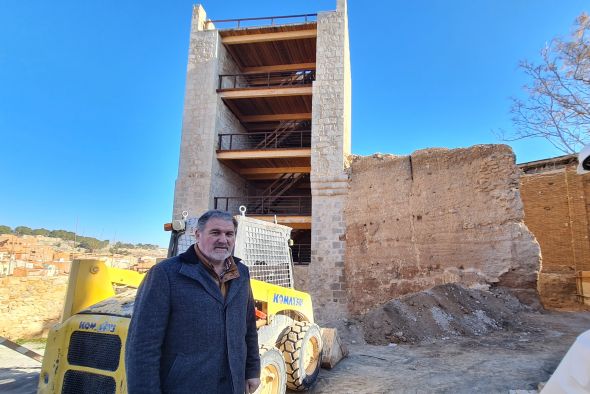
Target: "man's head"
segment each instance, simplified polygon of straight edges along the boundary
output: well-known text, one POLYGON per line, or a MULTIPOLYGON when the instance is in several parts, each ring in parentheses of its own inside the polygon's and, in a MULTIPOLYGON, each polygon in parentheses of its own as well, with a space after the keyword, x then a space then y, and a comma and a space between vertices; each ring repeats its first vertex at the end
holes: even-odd
POLYGON ((199 218, 197 224, 197 229, 195 233, 197 243, 200 250, 212 263, 218 263, 223 261, 232 254, 235 243, 235 235, 237 223, 230 213, 217 210, 209 210, 199 218))

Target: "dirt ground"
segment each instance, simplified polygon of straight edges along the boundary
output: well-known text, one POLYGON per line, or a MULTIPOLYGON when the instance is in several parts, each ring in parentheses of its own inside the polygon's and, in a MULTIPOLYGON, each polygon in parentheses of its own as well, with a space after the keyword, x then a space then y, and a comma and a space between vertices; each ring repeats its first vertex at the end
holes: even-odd
MULTIPOLYGON (((369 312, 358 321, 343 321, 339 330, 350 351, 350 355, 331 370, 321 370, 318 380, 311 393, 507 393, 511 390, 536 390, 539 383, 547 380, 578 335, 590 328, 590 312, 560 312, 539 310, 522 304, 507 291, 500 289, 488 291, 466 289, 455 285, 447 285, 394 300, 369 312)), ((0 346, 0 392, 13 393, 34 393, 40 369, 39 363, 0 346)))
POLYGON ((358 321, 347 321, 339 328, 345 341, 349 344, 350 355, 331 370, 323 370, 311 393, 507 393, 511 390, 536 390, 539 383, 547 381, 577 336, 590 328, 590 312, 550 312, 523 305, 508 291, 501 289, 486 291, 466 289, 455 285, 446 285, 395 300, 367 313, 358 321))
POLYGON ((537 302, 532 305, 525 305, 506 288, 476 289, 466 288, 457 284, 444 284, 434 288, 395 299, 368 312, 359 318, 366 343, 377 345, 387 345, 391 343, 415 343, 451 337, 477 337, 497 331, 524 332, 535 329, 535 325, 529 328, 529 320, 523 317, 523 312, 541 311, 541 305, 537 302))

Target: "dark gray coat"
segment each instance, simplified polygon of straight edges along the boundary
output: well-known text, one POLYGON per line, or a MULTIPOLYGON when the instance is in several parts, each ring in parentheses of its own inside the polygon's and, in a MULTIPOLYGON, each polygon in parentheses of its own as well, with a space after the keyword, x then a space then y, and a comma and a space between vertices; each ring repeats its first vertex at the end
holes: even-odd
POLYGON ((193 245, 184 254, 162 261, 150 270, 139 288, 128 333, 125 358, 129 394, 142 393, 244 393, 246 379, 259 377, 260 371, 254 304, 250 284, 248 268, 235 258, 241 276, 230 281, 225 301, 217 284, 198 259, 193 245))

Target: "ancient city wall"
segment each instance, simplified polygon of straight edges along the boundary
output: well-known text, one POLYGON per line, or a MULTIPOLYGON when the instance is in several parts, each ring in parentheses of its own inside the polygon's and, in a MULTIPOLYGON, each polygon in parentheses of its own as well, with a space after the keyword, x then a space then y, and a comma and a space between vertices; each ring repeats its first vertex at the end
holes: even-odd
POLYGON ((536 295, 536 282, 540 259, 539 245, 523 223, 523 208, 519 193, 519 173, 512 150, 506 145, 481 145, 465 149, 431 149, 418 151, 409 156, 378 155, 355 158, 350 169, 350 187, 345 210, 346 231, 345 274, 350 313, 357 314, 405 294, 424 290, 439 284, 457 282, 468 286, 483 287, 496 284, 513 288, 525 299, 534 299, 536 295))
POLYGON ((0 324, 0 336, 6 337, 13 340, 45 336, 51 326, 59 321, 63 308, 67 287, 67 276, 49 277, 9 277, 0 278, 0 324))
POLYGON ((541 301, 545 307, 556 308, 572 308, 580 305, 576 299, 576 289, 575 272, 581 270, 590 270, 590 245, 587 207, 590 200, 590 175, 576 175, 575 164, 546 172, 526 174, 521 177, 521 190, 525 211, 525 223, 534 234, 541 246, 543 258, 538 287, 541 301))

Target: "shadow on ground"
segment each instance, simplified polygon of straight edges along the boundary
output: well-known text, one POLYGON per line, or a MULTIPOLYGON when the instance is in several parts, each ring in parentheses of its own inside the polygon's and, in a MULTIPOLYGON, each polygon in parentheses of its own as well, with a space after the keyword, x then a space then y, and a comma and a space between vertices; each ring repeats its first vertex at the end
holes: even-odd
POLYGON ((4 394, 17 394, 36 393, 37 384, 40 371, 40 368, 0 368, 0 392, 4 394))

